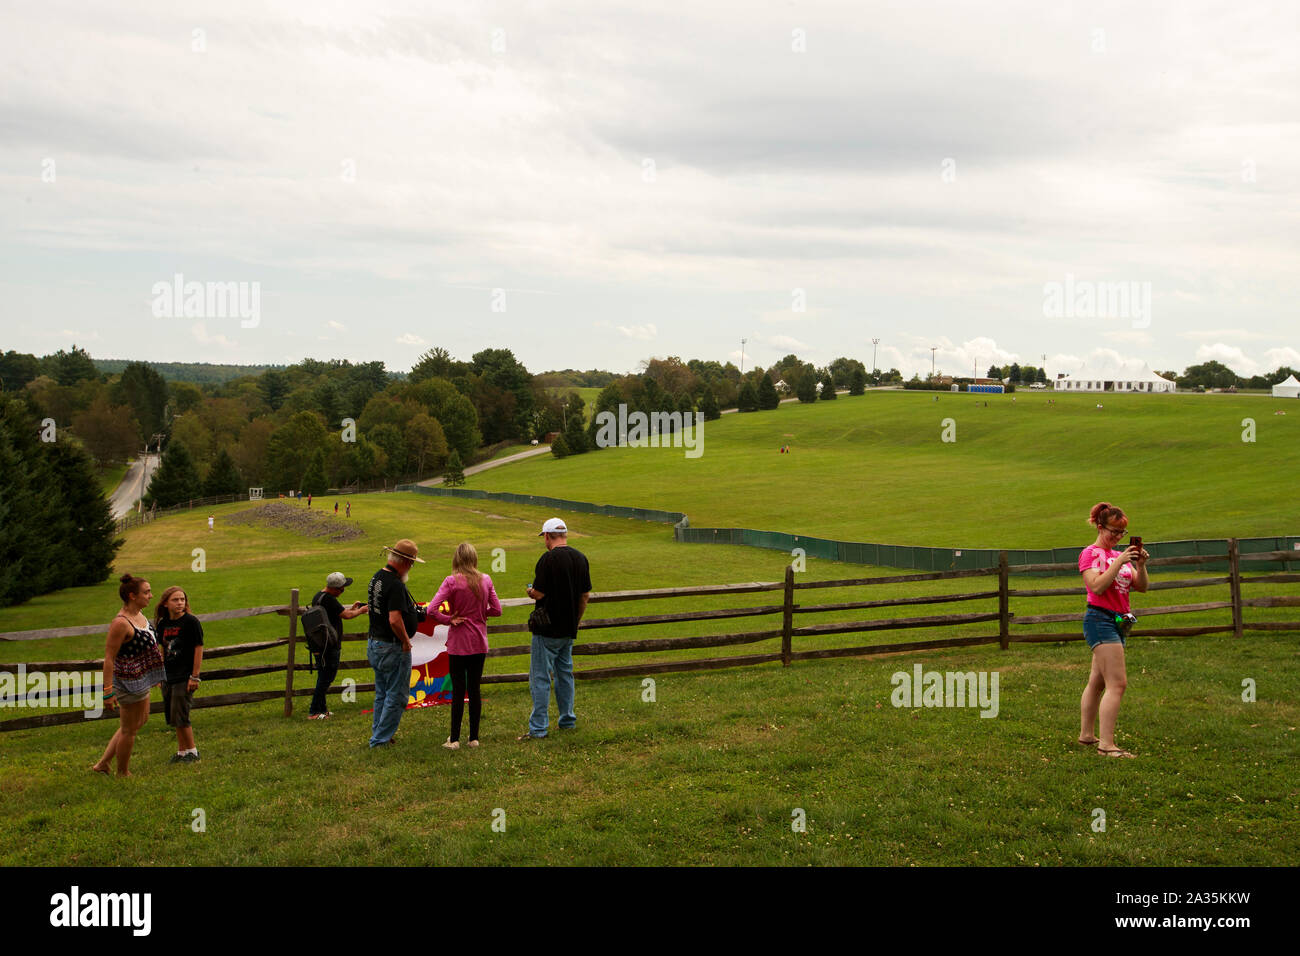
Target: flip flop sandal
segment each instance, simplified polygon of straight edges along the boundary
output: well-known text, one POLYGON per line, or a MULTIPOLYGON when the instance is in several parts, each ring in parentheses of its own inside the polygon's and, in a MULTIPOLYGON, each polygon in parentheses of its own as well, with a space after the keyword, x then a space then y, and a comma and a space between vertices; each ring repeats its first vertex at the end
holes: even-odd
POLYGON ((1135 755, 1121 748, 1111 749, 1104 749, 1098 748, 1097 753, 1112 757, 1134 758, 1135 755))
POLYGON ((1099 739, 1095 738, 1087 741, 1079 739, 1076 739, 1075 744, 1084 747, 1096 747, 1099 743, 1099 739))

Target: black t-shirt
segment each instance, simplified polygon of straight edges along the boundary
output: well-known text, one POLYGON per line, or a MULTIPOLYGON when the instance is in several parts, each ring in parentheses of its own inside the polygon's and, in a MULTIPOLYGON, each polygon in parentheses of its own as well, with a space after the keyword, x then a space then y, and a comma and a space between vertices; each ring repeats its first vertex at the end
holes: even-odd
POLYGON ((414 635, 418 621, 415 604, 400 576, 390 568, 386 566, 375 573, 368 586, 369 624, 369 636, 382 640, 393 641, 399 640, 389 623, 389 611, 396 610, 401 613, 408 637, 414 635))
POLYGON ((592 590, 588 561, 582 553, 569 546, 557 546, 543 554, 536 563, 533 587, 545 595, 539 603, 544 607, 551 622, 546 637, 576 638, 579 604, 582 595, 592 590))
POLYGON ((173 620, 168 617, 156 625, 158 639, 165 649, 165 669, 167 682, 174 682, 188 679, 193 671, 194 649, 203 644, 203 631, 200 621, 192 614, 187 612, 181 618, 173 620))
POLYGON ((313 596, 311 603, 325 609, 329 620, 340 640, 343 634, 343 621, 342 614, 345 609, 336 596, 323 589, 313 596))

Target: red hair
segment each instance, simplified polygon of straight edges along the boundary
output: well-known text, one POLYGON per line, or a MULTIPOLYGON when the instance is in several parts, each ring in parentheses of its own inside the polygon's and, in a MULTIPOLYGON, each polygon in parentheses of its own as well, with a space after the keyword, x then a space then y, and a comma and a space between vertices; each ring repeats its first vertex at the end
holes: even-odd
POLYGON ((1128 520, 1122 509, 1107 502, 1100 502, 1091 509, 1089 523, 1100 529, 1109 524, 1113 521, 1122 528, 1127 526, 1128 520))

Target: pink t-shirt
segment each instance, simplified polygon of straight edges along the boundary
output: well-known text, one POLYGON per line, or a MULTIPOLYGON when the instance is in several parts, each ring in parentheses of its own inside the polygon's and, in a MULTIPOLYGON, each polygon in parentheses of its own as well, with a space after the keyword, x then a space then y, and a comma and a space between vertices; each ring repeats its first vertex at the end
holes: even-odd
POLYGON ((487 653, 486 616, 501 616, 502 608, 490 577, 486 573, 481 576, 482 597, 476 596, 465 579, 460 574, 452 574, 445 578, 433 600, 428 603, 429 615, 439 623, 449 626, 447 650, 450 655, 460 656, 487 653), (451 615, 436 610, 445 601, 449 602, 451 615), (454 616, 466 618, 460 625, 451 625, 454 616))
MULTIPOLYGON (((1129 592, 1134 575, 1132 563, 1126 563, 1120 570, 1111 586, 1103 594, 1097 594, 1085 586, 1089 603, 1122 614, 1130 613, 1129 592)), ((1092 544, 1080 553, 1078 565, 1080 573, 1090 568, 1104 573, 1123 552, 1100 548, 1092 544)))

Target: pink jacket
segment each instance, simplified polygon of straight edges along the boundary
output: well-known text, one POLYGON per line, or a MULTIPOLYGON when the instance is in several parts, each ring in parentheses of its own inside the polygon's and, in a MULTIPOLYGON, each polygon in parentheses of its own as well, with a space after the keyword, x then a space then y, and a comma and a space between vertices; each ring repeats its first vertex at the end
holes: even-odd
POLYGON ((483 573, 481 580, 484 598, 477 598, 465 578, 458 574, 451 574, 444 579, 432 601, 428 605, 429 616, 439 623, 450 626, 447 647, 449 654, 459 656, 486 653, 488 649, 486 617, 502 615, 502 608, 490 577, 483 573), (445 600, 450 604, 451 615, 437 610, 445 600), (460 625, 452 625, 452 618, 457 616, 465 618, 460 625))

